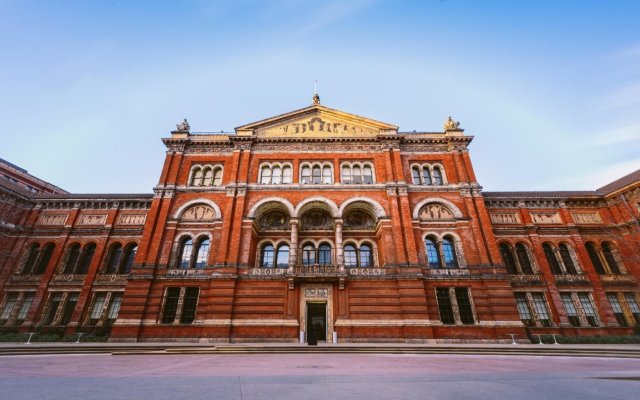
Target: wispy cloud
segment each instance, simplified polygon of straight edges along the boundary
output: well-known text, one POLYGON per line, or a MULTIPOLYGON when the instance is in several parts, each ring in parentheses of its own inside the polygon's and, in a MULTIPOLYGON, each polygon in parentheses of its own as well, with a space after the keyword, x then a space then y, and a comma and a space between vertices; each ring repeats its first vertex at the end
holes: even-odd
POLYGON ((594 190, 637 170, 640 168, 640 157, 634 159, 608 165, 598 165, 598 168, 587 170, 582 174, 568 178, 563 178, 545 183, 545 186, 552 190, 594 190))

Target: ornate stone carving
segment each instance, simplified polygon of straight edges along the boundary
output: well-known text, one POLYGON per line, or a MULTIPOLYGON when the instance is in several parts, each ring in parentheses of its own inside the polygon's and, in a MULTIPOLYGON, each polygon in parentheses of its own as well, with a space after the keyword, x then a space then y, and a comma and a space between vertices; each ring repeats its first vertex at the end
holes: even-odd
POLYGON ((184 212, 180 218, 181 221, 209 221, 214 220, 215 216, 215 212, 213 208, 207 205, 202 204, 198 204, 191 207, 184 212))
POLYGON ((99 215, 101 214, 82 214, 80 217, 78 225, 104 225, 108 216, 105 214, 99 215))
POLYGON ((535 213, 531 213, 531 217, 533 222, 539 224, 556 224, 562 222, 558 213, 559 212, 537 212, 535 213))
POLYGON ((185 117, 182 122, 178 123, 176 126, 176 130, 180 132, 189 132, 190 130, 190 125, 185 117))
POLYGON ((445 131, 450 130, 455 130, 459 129, 460 123, 453 120, 451 116, 450 115, 446 121, 445 121, 444 125, 444 129, 445 131))
POLYGON ((301 230, 328 230, 333 229, 333 219, 326 211, 322 210, 311 210, 303 215, 301 219, 301 230))
POLYGON ((118 225, 144 225, 144 224, 146 220, 146 214, 120 214, 116 223, 118 225))
POLYGON ((453 213, 448 209, 442 205, 435 203, 429 203, 424 206, 421 210, 418 217, 422 220, 447 220, 454 219, 453 213))
POLYGON ((597 212, 572 212, 571 214, 573 219, 576 224, 600 224, 603 222, 599 213, 597 212))
POLYGON ((492 223, 497 224, 520 224, 520 219, 518 213, 491 213, 490 216, 492 223))
POLYGON ((375 221, 368 213, 359 210, 355 210, 347 214, 344 219, 344 228, 348 230, 351 229, 356 230, 361 229, 359 230, 373 229, 375 226, 375 221))
POLYGON ((68 216, 68 214, 42 214, 39 218, 37 224, 39 225, 43 225, 56 226, 65 224, 68 216))
POLYGON ((263 216, 259 221, 258 225, 261 230, 289 230, 289 217, 284 213, 280 211, 272 211, 263 216))
POLYGON ((310 117, 288 122, 274 126, 261 129, 257 131, 257 136, 267 136, 288 137, 292 136, 301 137, 312 137, 320 134, 324 134, 328 136, 375 136, 381 131, 373 126, 368 126, 365 124, 355 124, 346 120, 329 118, 323 115, 317 115, 310 117))

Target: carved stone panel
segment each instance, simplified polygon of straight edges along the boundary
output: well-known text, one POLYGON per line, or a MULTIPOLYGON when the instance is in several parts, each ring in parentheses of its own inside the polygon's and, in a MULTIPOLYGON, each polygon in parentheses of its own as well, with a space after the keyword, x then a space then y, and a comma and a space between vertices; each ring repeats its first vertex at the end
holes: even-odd
POLYGON ((329 118, 323 115, 317 115, 292 121, 288 121, 277 125, 264 128, 257 131, 257 136, 296 137, 312 137, 323 136, 340 137, 363 136, 375 136, 381 131, 374 127, 334 118, 329 118))
POLYGON ((116 224, 119 225, 144 225, 144 224, 146 220, 146 214, 120 214, 117 220, 116 224))
POLYGON ((492 223, 497 224, 519 224, 521 221, 518 213, 514 212, 515 213, 491 213, 490 216, 492 223))
POLYGON ((301 226, 302 230, 328 230, 333 229, 333 219, 326 211, 322 210, 311 210, 303 215, 301 219, 301 226))
POLYGON ((449 220, 454 219, 453 213, 448 209, 442 205, 435 203, 429 203, 422 208, 418 217, 422 220, 449 220))
POLYGON ((79 219, 78 225, 103 225, 106 223, 107 215, 105 214, 82 214, 79 219))
POLYGON ((37 224, 40 225, 47 225, 51 226, 64 225, 66 222, 68 214, 42 214, 39 218, 37 224))
POLYGON ((375 221, 367 212, 356 210, 346 215, 344 219, 344 229, 359 229, 361 230, 372 229, 375 227, 375 221))
POLYGON ((603 222, 599 213, 597 212, 572 212, 571 214, 573 219, 576 224, 600 224, 603 222))
POLYGON ((289 219, 287 215, 283 212, 279 211, 273 211, 269 212, 260 219, 258 225, 261 230, 289 230, 289 219))
POLYGON ((182 215, 180 219, 182 221, 209 221, 214 220, 215 216, 215 212, 213 208, 207 205, 199 204, 200 205, 195 205, 186 210, 182 215))
POLYGON ((539 224, 557 224, 562 222, 560 216, 558 212, 552 211, 554 212, 541 212, 531 213, 531 217, 533 222, 539 224))

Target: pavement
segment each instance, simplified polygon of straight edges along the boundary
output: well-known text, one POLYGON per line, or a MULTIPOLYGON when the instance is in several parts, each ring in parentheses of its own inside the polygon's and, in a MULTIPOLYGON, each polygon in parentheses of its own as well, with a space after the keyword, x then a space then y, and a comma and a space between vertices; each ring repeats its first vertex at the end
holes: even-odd
POLYGON ((3 399, 111 399, 213 399, 217 400, 292 399, 300 400, 329 399, 490 399, 494 400, 537 399, 587 400, 592 399, 635 399, 640 389, 640 360, 636 358, 499 355, 420 354, 300 353, 272 353, 219 354, 167 354, 159 355, 63 354, 8 355, 0 357, 0 391, 3 399))

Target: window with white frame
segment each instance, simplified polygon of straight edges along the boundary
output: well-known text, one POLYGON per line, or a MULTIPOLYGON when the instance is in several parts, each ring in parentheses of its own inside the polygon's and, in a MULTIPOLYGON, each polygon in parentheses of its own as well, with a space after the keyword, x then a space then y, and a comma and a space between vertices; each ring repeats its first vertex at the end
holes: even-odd
POLYGON ((117 318, 121 303, 123 292, 95 292, 87 320, 87 325, 100 326, 104 324, 112 324, 117 318))
POLYGON ((257 181, 261 184, 292 184, 292 167, 290 163, 285 163, 271 162, 269 163, 261 163, 259 167, 260 175, 257 181))
POLYGON ((343 248, 343 255, 345 267, 350 268, 367 268, 375 266, 374 248, 371 243, 365 242, 361 243, 359 246, 352 242, 347 242, 343 248))
POLYGON ((341 184, 371 184, 375 183, 375 172, 372 164, 368 162, 361 163, 359 162, 346 162, 341 164, 341 184))
POLYGON ((443 166, 439 163, 433 164, 428 163, 426 164, 412 164, 411 167, 412 183, 415 185, 423 185, 427 186, 436 185, 444 185, 446 182, 443 166))
POLYGON ((257 264, 261 268, 288 268, 289 264, 290 247, 285 241, 275 246, 270 242, 265 242, 260 246, 259 259, 257 264))
POLYGON ((300 184, 333 184, 333 167, 331 162, 306 162, 301 164, 300 169, 300 184))
POLYGON ((220 186, 222 182, 223 169, 222 165, 217 164, 213 165, 195 165, 191 167, 189 181, 189 186, 198 187, 205 187, 220 186))

